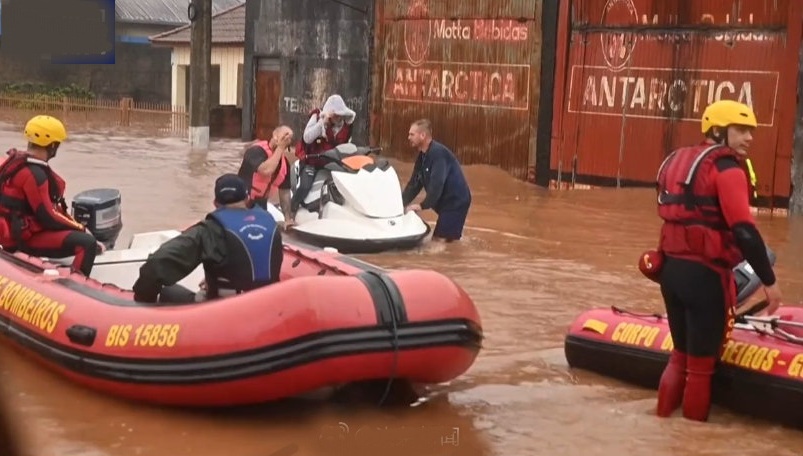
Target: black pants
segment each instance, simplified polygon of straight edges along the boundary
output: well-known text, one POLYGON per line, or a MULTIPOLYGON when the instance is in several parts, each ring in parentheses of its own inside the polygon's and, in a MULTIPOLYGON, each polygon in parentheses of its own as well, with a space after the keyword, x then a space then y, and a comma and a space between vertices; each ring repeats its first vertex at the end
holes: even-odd
POLYGON ((733 316, 733 307, 735 299, 735 291, 732 273, 721 273, 697 262, 667 256, 660 276, 661 290, 664 300, 671 334, 675 349, 692 356, 701 357, 713 357, 719 355, 728 327, 728 322, 733 316))
POLYGON ((294 214, 296 212, 310 191, 314 181, 318 168, 314 166, 305 164, 300 167, 299 174, 299 184, 293 195, 291 203, 291 209, 294 214))
POLYGON ((196 294, 180 284, 173 284, 175 285, 162 287, 159 296, 159 304, 182 304, 195 303, 196 294))
POLYGON ((65 230, 61 231, 44 231, 34 234, 19 250, 29 255, 42 257, 59 258, 74 257, 72 266, 74 270, 82 273, 88 277, 92 271, 98 248, 96 239, 91 235, 85 232, 73 230, 65 230))

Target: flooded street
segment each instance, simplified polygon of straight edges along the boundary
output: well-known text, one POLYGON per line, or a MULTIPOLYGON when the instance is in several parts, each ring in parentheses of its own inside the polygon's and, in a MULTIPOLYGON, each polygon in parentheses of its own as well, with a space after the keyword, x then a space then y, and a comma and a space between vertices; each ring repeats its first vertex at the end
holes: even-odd
MULTIPOLYGON (((323 447, 318 436, 342 422, 352 431, 360 427, 419 427, 432 428, 459 428, 458 446, 429 445, 419 455, 551 455, 555 454, 614 455, 651 451, 656 455, 731 455, 737 447, 740 455, 797 455, 803 446, 803 432, 787 430, 715 407, 708 426, 676 418, 662 421, 654 417, 655 393, 584 372, 569 371, 563 353, 563 339, 568 325, 583 309, 614 304, 639 310, 663 310, 657 286, 642 277, 635 266, 638 254, 656 244, 658 224, 652 189, 549 192, 515 180, 496 168, 466 167, 474 202, 463 242, 449 245, 427 244, 414 251, 359 256, 385 268, 431 268, 450 276, 472 296, 482 317, 486 338, 483 351, 469 373, 437 389, 440 394, 420 406, 399 410, 356 408, 330 403, 291 403, 222 412, 197 412, 138 405, 98 394, 53 375, 3 346, 0 379, 31 455, 283 456, 340 454, 334 445, 323 447)), ((67 179, 67 200, 80 191, 98 187, 113 187, 122 191, 124 228, 117 245, 126 245, 133 232, 186 227, 212 209, 212 183, 223 172, 237 171, 242 145, 238 142, 213 142, 209 152, 190 152, 182 139, 146 139, 100 134, 73 134, 51 165, 67 179)), ((760 230, 777 255, 779 282, 789 305, 803 299, 803 222, 760 216, 760 230)), ((22 134, 0 124, 0 148, 24 147, 22 134)), ((374 454, 392 454, 393 438, 376 434, 374 454)), ((412 163, 394 163, 401 178, 406 181, 412 163)), ((424 218, 435 221, 430 211, 424 218)))

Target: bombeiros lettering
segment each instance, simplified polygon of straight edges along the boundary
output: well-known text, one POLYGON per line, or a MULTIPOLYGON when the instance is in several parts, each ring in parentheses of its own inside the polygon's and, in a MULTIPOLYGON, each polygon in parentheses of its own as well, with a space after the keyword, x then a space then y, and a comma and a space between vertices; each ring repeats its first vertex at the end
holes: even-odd
POLYGON ((643 346, 647 348, 651 348, 660 332, 660 328, 655 326, 637 324, 622 322, 616 326, 612 334, 612 341, 632 345, 643 346))
POLYGON ((60 317, 66 309, 65 305, 49 298, 31 289, 11 280, 6 277, 0 277, 0 308, 2 312, 16 319, 27 323, 47 333, 53 333, 58 324, 60 317))
POLYGON ((141 324, 136 326, 129 324, 119 324, 110 326, 105 342, 105 347, 155 347, 159 348, 166 347, 174 347, 177 343, 180 330, 180 325, 176 324, 141 324))
POLYGON ((721 358, 723 362, 748 369, 766 372, 771 371, 775 364, 776 359, 780 356, 780 350, 776 349, 772 349, 742 342, 729 340, 726 345, 721 358))

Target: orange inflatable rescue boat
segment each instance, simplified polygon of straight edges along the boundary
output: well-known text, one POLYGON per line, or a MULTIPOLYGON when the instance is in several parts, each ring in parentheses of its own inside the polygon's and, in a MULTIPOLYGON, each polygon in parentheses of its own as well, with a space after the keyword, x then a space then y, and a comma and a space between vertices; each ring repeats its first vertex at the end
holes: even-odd
MULTIPOLYGON (((760 282, 747 263, 743 262, 735 271, 740 306, 732 335, 726 342, 715 373, 712 391, 714 402, 735 411, 796 427, 803 427, 803 306, 783 306, 771 317, 750 316, 767 304, 762 303, 743 313, 741 307, 760 287, 760 282)), ((667 363, 673 343, 665 315, 635 312, 615 306, 589 310, 578 316, 571 325, 565 339, 565 355, 570 367, 584 369, 647 388, 657 389, 662 372, 667 363)))
MULTIPOLYGON (((64 376, 98 391, 139 401, 186 406, 223 406, 263 402, 298 395, 322 388, 369 380, 404 380, 414 384, 433 384, 452 380, 468 370, 478 354, 483 336, 479 314, 468 294, 445 275, 426 270, 387 271, 352 258, 293 244, 285 244, 281 283, 234 296, 193 304, 147 306, 134 302, 131 287, 146 256, 179 231, 135 234, 127 249, 112 249, 97 257, 91 279, 69 271, 70 258, 56 261, 0 251, 0 330, 6 340, 64 376)), ((98 239, 112 248, 121 228, 120 197, 116 190, 100 189, 77 195, 72 204, 75 217, 86 222, 98 239)), ((201 266, 179 284, 196 290, 204 272, 201 266)))

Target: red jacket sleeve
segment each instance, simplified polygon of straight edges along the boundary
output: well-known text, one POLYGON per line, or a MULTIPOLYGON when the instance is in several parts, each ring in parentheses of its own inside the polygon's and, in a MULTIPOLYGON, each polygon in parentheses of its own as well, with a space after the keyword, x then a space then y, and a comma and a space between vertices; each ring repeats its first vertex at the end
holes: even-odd
POLYGON ((22 187, 26 198, 31 207, 35 216, 44 229, 56 231, 59 230, 71 230, 84 231, 84 227, 70 217, 62 213, 54 207, 50 197, 50 185, 45 171, 40 168, 35 166, 29 167, 30 175, 24 179, 22 187))
POLYGON ((729 227, 742 223, 756 224, 750 210, 747 179, 743 170, 737 167, 732 167, 719 172, 716 181, 717 192, 720 206, 725 219, 729 227))

